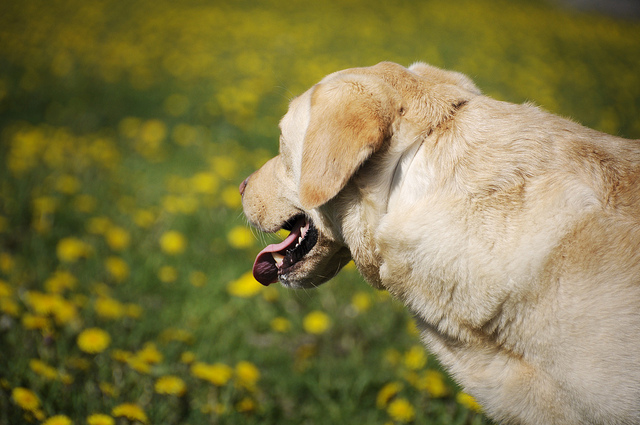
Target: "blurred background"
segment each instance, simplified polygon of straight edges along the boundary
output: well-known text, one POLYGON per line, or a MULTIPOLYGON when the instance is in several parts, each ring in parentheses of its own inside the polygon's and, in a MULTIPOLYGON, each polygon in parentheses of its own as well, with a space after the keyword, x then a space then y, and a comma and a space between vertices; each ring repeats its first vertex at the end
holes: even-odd
POLYGON ((419 341, 412 319, 399 303, 365 285, 352 264, 325 286, 313 291, 289 291, 275 285, 263 289, 249 274, 256 252, 279 237, 250 230, 242 216, 237 184, 277 152, 278 122, 291 99, 333 71, 390 60, 407 66, 418 60, 465 73, 489 96, 514 103, 530 102, 594 128, 628 138, 640 138, 640 30, 638 4, 631 1, 525 0, 396 1, 330 0, 325 2, 281 1, 134 1, 26 0, 0 3, 0 424, 92 424, 355 424, 488 424, 478 404, 453 383, 419 341))

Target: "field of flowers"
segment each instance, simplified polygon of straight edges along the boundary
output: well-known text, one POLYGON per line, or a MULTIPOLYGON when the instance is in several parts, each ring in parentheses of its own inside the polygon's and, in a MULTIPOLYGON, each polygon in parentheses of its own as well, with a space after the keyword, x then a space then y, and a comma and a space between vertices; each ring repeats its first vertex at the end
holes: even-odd
POLYGON ((0 3, 0 424, 303 424, 361 423, 366 424, 488 424, 474 400, 459 389, 420 345, 411 317, 388 294, 369 289, 352 265, 319 290, 291 292, 276 285, 261 287, 249 273, 256 252, 275 237, 251 231, 242 216, 237 184, 277 151, 278 122, 290 99, 333 70, 391 60, 407 65, 418 60, 468 73, 488 95, 514 102, 529 101, 598 129, 628 137, 640 138, 640 24, 577 13, 528 0, 396 1, 333 0, 313 3, 277 0, 224 2, 208 1, 27 0, 0 3))

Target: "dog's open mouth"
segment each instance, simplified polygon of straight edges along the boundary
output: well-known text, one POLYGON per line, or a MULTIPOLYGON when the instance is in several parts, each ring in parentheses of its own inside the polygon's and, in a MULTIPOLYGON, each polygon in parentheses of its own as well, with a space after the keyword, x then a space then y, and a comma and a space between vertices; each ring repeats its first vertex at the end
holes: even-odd
POLYGON ((302 260, 305 255, 310 252, 317 242, 318 234, 317 230, 309 218, 302 216, 296 216, 283 225, 284 229, 291 230, 290 234, 281 243, 269 245, 258 254, 253 266, 253 274, 256 280, 262 284, 267 285, 277 282, 280 275, 285 274, 295 265, 302 260))

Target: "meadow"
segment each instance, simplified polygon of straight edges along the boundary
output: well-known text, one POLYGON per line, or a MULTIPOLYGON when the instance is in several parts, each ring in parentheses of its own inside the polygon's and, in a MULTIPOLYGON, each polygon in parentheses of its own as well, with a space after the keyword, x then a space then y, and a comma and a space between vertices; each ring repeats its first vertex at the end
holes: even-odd
POLYGON ((260 234, 248 227, 242 215, 238 184, 277 151, 278 123, 289 101, 332 71, 389 60, 408 65, 418 60, 466 73, 491 97, 518 103, 527 101, 600 130, 630 138, 640 138, 640 23, 562 9, 549 3, 526 0, 396 1, 332 0, 310 4, 299 0, 211 1, 26 0, 0 3, 0 424, 95 425, 132 424, 486 424, 481 407, 451 380, 421 344, 410 314, 386 293, 370 289, 351 263, 334 280, 315 290, 291 291, 276 285, 261 287, 249 273, 257 251, 280 236, 260 234))

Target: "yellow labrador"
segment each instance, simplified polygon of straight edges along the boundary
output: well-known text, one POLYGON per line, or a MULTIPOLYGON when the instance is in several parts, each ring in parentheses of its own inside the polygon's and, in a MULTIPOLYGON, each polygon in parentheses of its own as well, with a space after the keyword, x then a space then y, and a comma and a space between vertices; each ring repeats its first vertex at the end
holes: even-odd
POLYGON ((280 153, 241 184, 244 211, 251 224, 268 233, 286 228, 292 231, 282 243, 268 246, 257 256, 253 271, 257 280, 266 285, 279 281, 289 287, 314 287, 332 278, 351 258, 369 283, 398 297, 416 316, 424 342, 468 392, 477 398, 489 416, 504 423, 533 424, 640 424, 640 143, 597 132, 529 105, 517 105, 486 98, 468 77, 420 63, 407 68, 391 63, 381 63, 373 67, 350 69, 332 74, 293 101, 281 122, 280 153))

